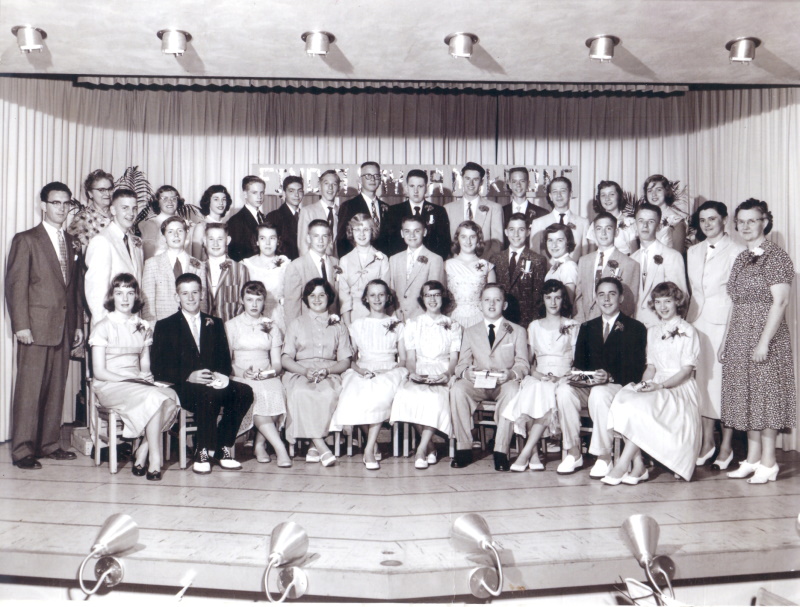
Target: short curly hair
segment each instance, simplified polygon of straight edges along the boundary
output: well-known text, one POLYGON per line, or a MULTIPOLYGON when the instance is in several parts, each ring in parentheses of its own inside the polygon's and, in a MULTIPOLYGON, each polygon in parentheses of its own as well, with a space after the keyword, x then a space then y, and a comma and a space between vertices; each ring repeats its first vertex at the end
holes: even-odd
POLYGON ((597 184, 596 196, 593 202, 593 210, 595 213, 599 213, 605 210, 600 201, 600 195, 602 190, 610 187, 614 188, 617 194, 617 210, 622 210, 625 206, 627 201, 626 200, 624 192, 621 187, 617 182, 608 180, 602 180, 597 184))
POLYGON ((151 199, 150 203, 153 211, 160 215, 161 211, 159 201, 161 195, 167 192, 174 192, 178 199, 177 209, 180 209, 184 206, 185 202, 176 188, 170 185, 161 185, 151 199))
POLYGON ((221 217, 224 217, 229 211, 232 204, 232 198, 226 187, 224 185, 217 184, 208 187, 203 194, 199 203, 202 216, 208 216, 210 213, 210 207, 211 199, 214 194, 223 194, 225 198, 226 204, 225 209, 221 217))
POLYGON ((442 304, 441 309, 443 310, 448 308, 452 302, 449 292, 441 282, 436 280, 429 280, 422 285, 417 301, 420 306, 423 310, 427 311, 424 295, 426 294, 426 291, 439 290, 442 296, 442 304))
POLYGON ((575 250, 576 246, 574 235, 571 229, 566 225, 558 223, 554 223, 544 228, 541 244, 542 252, 549 258, 553 258, 547 248, 548 235, 560 232, 564 232, 567 243, 567 249, 568 253, 572 253, 575 250))
POLYGON ((89 192, 97 181, 104 179, 108 180, 114 189, 114 180, 113 175, 101 169, 96 169, 90 173, 86 178, 83 185, 86 196, 89 197, 89 192))
POLYGON ((459 239, 460 234, 464 229, 468 229, 476 233, 477 239, 475 254, 479 257, 483 254, 485 247, 485 243, 482 230, 478 224, 471 220, 466 220, 459 224, 455 232, 451 245, 451 251, 454 256, 459 254, 461 250, 459 239))
POLYGON ((692 215, 689 221, 689 227, 695 231, 695 237, 698 242, 704 241, 707 237, 700 227, 700 213, 709 210, 713 210, 717 212, 724 221, 728 216, 728 212, 727 207, 724 203, 712 200, 708 200, 701 205, 692 215))
POLYGON ((326 279, 319 277, 309 280, 304 286, 301 297, 304 304, 308 307, 308 298, 318 286, 322 286, 327 297, 329 306, 334 302, 335 294, 332 287, 326 279))
POLYGON ((671 297, 676 302, 677 314, 681 317, 685 317, 688 310, 689 302, 688 296, 673 282, 668 281, 657 284, 651 292, 650 298, 647 303, 649 309, 655 312, 655 298, 671 297))
POLYGON ((381 279, 373 279, 368 282, 363 291, 361 299, 361 303, 369 310, 368 293, 369 287, 372 285, 379 285, 383 286, 386 294, 386 301, 383 309, 388 309, 393 307, 395 303, 395 299, 391 289, 385 281, 381 279))
MULTIPOLYGON (((768 221, 763 233, 766 235, 770 233, 773 227, 773 216, 768 208, 768 204, 764 201, 760 201, 754 198, 750 198, 737 206, 734 215, 734 219, 736 220, 740 211, 756 209, 760 210, 763 216, 767 218, 768 221)), ((738 232, 738 224, 735 222, 735 228, 738 232)))
POLYGON ((365 213, 357 213, 348 221, 345 232, 348 241, 354 248, 356 245, 352 230, 359 224, 364 223, 370 223, 371 235, 370 242, 374 242, 377 238, 380 232, 380 228, 371 216, 365 213))
POLYGON ((643 200, 648 203, 647 196, 648 190, 652 184, 660 182, 665 191, 665 205, 670 206, 674 203, 676 198, 674 188, 672 182, 664 176, 659 174, 655 174, 648 177, 643 184, 643 200))
POLYGON ((114 295, 114 290, 121 287, 134 288, 135 300, 131 312, 135 314, 143 309, 144 305, 144 300, 142 296, 140 285, 134 276, 128 273, 121 273, 114 276, 107 291, 103 304, 104 309, 110 312, 115 310, 114 295))
POLYGON ((553 179, 546 185, 546 199, 548 203, 551 207, 555 206, 550 197, 552 186, 556 183, 565 183, 567 186, 571 197, 573 189, 571 180, 564 176, 560 176, 553 179))

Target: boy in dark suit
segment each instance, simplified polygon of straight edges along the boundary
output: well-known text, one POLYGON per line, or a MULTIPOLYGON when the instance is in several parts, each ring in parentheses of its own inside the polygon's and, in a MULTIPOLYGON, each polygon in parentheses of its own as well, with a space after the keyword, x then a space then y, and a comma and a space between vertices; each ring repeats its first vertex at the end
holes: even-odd
POLYGON ((299 255, 297 244, 297 233, 300 207, 304 196, 304 188, 303 179, 298 176, 290 175, 283 179, 282 185, 285 201, 279 208, 272 211, 266 215, 265 223, 269 223, 276 227, 279 240, 279 252, 285 255, 291 260, 296 259, 299 255))
POLYGON ((256 243, 257 239, 257 226, 265 221, 266 217, 261 210, 264 200, 266 184, 264 180, 259 177, 250 175, 243 178, 242 183, 242 188, 245 205, 227 220, 228 232, 231 238, 229 252, 231 259, 238 262, 245 258, 258 254, 259 250, 256 243))
MULTIPOLYGON (((521 213, 525 218, 526 224, 529 229, 532 221, 540 217, 549 214, 547 210, 531 202, 527 199, 529 188, 529 173, 527 167, 514 167, 508 170, 508 181, 507 185, 511 193, 511 199, 509 204, 503 206, 503 211, 504 225, 507 226, 512 214, 521 213)), ((503 247, 508 249, 509 243, 507 235, 504 234, 503 247)))
POLYGON ((209 451, 214 450, 219 466, 226 470, 241 470, 241 465, 230 454, 239 427, 254 398, 252 389, 245 384, 229 380, 232 369, 229 347, 222 320, 200 312, 202 290, 200 277, 191 273, 184 273, 176 279, 176 300, 181 307, 178 312, 156 323, 151 354, 153 372, 156 380, 170 382, 180 398, 181 407, 194 412, 197 427, 196 450, 192 472, 208 475, 211 471, 209 451), (224 413, 217 427, 217 420, 221 407, 224 413))

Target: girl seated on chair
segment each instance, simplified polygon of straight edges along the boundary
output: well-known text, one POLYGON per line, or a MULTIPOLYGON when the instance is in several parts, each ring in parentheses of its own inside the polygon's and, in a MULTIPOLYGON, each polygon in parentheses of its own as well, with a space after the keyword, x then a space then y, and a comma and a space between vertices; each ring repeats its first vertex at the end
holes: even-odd
POLYGON ((155 385, 150 370, 150 347, 152 343, 152 331, 148 322, 137 316, 143 305, 139 284, 131 274, 121 273, 112 279, 104 304, 109 314, 94 327, 88 344, 92 347, 93 389, 101 407, 115 411, 123 423, 123 438, 136 438, 144 434, 144 439, 137 451, 132 471, 135 476, 146 476, 147 480, 161 480, 162 457, 161 434, 172 425, 180 409, 178 397, 172 389, 155 385))

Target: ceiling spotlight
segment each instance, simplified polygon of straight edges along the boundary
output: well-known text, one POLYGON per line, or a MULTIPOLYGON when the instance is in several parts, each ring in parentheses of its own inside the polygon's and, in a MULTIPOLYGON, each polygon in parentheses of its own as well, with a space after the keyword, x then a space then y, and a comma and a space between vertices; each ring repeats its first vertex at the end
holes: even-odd
POLYGON ((186 31, 174 29, 165 29, 157 32, 158 38, 162 40, 162 53, 167 54, 171 54, 177 56, 182 56, 186 50, 188 42, 192 40, 192 35, 186 31))
POLYGON ((11 30, 12 34, 16 36, 18 45, 21 52, 28 53, 35 51, 41 52, 44 45, 43 40, 47 38, 47 34, 44 30, 28 25, 22 26, 14 26, 11 30))
POLYGON ((503 586, 503 574, 501 561, 487 523, 484 518, 475 513, 469 513, 461 516, 454 521, 452 525, 450 539, 454 546, 460 550, 474 554, 481 554, 488 553, 492 555, 498 569, 484 566, 473 569, 470 573, 469 583, 471 592, 475 597, 485 599, 491 596, 496 597, 500 596, 503 586), (493 589, 489 584, 495 585, 493 589))
POLYGON ((473 50, 473 45, 479 42, 478 36, 472 33, 456 32, 445 37, 444 41, 449 47, 449 52, 453 58, 470 58, 473 50))
POLYGON ((593 60, 601 62, 610 62, 614 56, 614 47, 620 43, 620 38, 610 35, 601 35, 590 38, 585 41, 585 45, 589 48, 589 57, 593 60))
POLYGON ((137 525, 128 514, 116 514, 109 517, 105 522, 95 541, 90 552, 83 561, 78 572, 78 579, 82 590, 88 595, 92 595, 102 586, 112 587, 118 585, 122 580, 124 573, 122 562, 113 556, 131 549, 137 545, 139 534, 139 530, 137 525), (95 574, 98 581, 92 589, 87 589, 84 584, 83 575, 85 566, 92 557, 101 557, 95 565, 95 574))
POLYGON ((761 43, 760 39, 753 37, 742 37, 730 41, 724 46, 729 52, 729 62, 750 63, 755 59, 755 50, 761 43))
POLYGON ((269 573, 272 568, 292 563, 296 563, 306 556, 309 543, 308 537, 304 529, 295 522, 290 521, 281 523, 274 528, 271 534, 267 568, 264 575, 264 587, 269 601, 275 603, 281 603, 287 598, 300 598, 305 594, 308 588, 308 578, 304 571, 298 566, 283 567, 278 578, 278 587, 282 595, 276 601, 269 592, 269 573))
POLYGON ((323 56, 328 54, 330 46, 336 39, 334 35, 328 32, 322 31, 309 31, 302 34, 301 38, 305 43, 305 51, 310 56, 320 55, 323 56))

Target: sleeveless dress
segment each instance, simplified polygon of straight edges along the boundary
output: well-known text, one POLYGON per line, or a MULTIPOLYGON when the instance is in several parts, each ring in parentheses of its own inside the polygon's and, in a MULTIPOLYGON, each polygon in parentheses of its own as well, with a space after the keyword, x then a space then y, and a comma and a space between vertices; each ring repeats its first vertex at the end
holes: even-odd
POLYGON ((339 264, 342 270, 336 283, 340 302, 340 311, 343 315, 346 311, 351 313, 351 323, 360 318, 368 317, 369 310, 362 302, 362 297, 367 283, 374 279, 382 279, 389 285, 390 279, 389 261, 388 257, 373 247, 370 247, 369 255, 365 260, 360 256, 358 247, 341 258, 339 264))
MULTIPOLYGON (((106 348, 106 367, 108 371, 133 379, 144 380, 140 367, 139 358, 143 348, 152 346, 152 331, 148 322, 135 315, 127 319, 120 312, 112 311, 93 328, 89 341, 89 346, 101 346, 106 348)), ((123 422, 123 438, 135 438, 143 435, 146 425, 167 399, 179 404, 178 396, 171 388, 155 386, 150 378, 149 384, 120 381, 102 381, 96 378, 91 385, 102 407, 114 410, 123 422)), ((171 427, 178 412, 177 406, 174 417, 164 426, 163 431, 171 427)))
MULTIPOLYGON (((637 392, 632 384, 623 387, 614 398, 608 413, 608 427, 619 433, 671 470, 687 480, 691 479, 701 445, 702 436, 697 387, 694 377, 689 377, 680 385, 651 392, 637 392)), ((692 325, 678 316, 667 322, 660 322, 647 330, 647 365, 654 365, 656 372, 652 381, 662 383, 674 375, 684 366, 696 367, 700 350, 700 342, 696 331, 692 325)))
POLYGON ((268 262, 258 255, 243 259, 242 262, 248 270, 250 280, 262 282, 267 291, 267 295, 264 306, 263 315, 269 318, 276 323, 282 334, 286 332, 284 309, 283 305, 284 299, 284 282, 285 270, 292 261, 284 255, 278 255, 268 262))
POLYGON ((483 320, 483 315, 480 308, 480 296, 488 275, 494 268, 494 264, 484 260, 478 259, 466 263, 456 258, 450 258, 445 263, 447 286, 453 298, 449 316, 463 328, 467 328, 483 320))
MULTIPOLYGON (((458 353, 461 347, 462 329, 459 323, 444 316, 434 319, 427 314, 423 314, 407 321, 404 334, 406 351, 414 350, 416 358, 416 374, 434 376, 447 372, 449 367, 450 357, 453 352, 458 353)), ((452 432, 449 391, 455 380, 454 376, 448 385, 426 385, 407 380, 396 393, 392 405, 390 422, 408 422, 434 428, 449 437, 452 432)))

